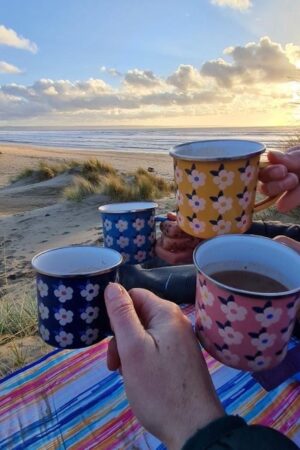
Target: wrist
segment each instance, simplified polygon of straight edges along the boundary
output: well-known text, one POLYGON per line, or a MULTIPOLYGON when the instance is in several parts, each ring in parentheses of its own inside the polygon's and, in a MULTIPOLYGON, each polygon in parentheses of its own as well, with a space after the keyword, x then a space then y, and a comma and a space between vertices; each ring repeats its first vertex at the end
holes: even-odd
POLYGON ((224 409, 218 401, 215 404, 208 408, 205 406, 205 411, 199 411, 190 417, 191 420, 186 420, 189 418, 183 417, 181 423, 172 430, 173 434, 170 438, 166 443, 168 450, 181 450, 185 444, 197 431, 201 430, 213 422, 225 416, 226 415, 224 409))

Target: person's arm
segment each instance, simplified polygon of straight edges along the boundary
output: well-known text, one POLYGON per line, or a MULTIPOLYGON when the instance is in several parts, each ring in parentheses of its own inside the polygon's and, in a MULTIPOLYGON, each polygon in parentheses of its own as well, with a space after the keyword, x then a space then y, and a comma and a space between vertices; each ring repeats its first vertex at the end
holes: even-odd
POLYGON ((182 450, 219 450, 223 449, 230 450, 294 450, 298 449, 297 445, 282 434, 273 429, 258 425, 247 425, 245 421, 238 416, 226 416, 215 421, 196 433, 187 441, 182 450))
POLYGON ((248 443, 254 434, 261 433, 259 437, 266 437, 267 442, 275 442, 275 447, 265 447, 264 439, 254 438, 255 450, 271 449, 278 450, 291 450, 296 448, 288 439, 273 430, 263 428, 265 433, 251 431, 253 427, 248 427, 242 419, 226 415, 213 386, 204 358, 190 322, 175 304, 159 298, 149 291, 141 289, 133 289, 128 293, 120 284, 112 283, 105 289, 105 301, 108 313, 115 335, 109 343, 107 359, 108 369, 113 370, 120 370, 123 376, 127 398, 137 418, 146 429, 167 445, 170 450, 216 449, 224 448, 240 450, 249 449, 248 443))

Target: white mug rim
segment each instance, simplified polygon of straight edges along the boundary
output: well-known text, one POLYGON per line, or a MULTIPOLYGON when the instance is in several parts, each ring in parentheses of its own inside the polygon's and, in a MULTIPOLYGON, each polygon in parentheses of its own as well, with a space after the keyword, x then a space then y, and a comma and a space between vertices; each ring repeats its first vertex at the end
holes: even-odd
POLYGON ((207 161, 223 161, 234 160, 247 159, 247 158, 262 154, 266 149, 265 145, 260 142, 252 140, 236 139, 223 139, 213 139, 193 141, 182 143, 172 147, 169 151, 170 156, 171 156, 175 159, 181 160, 202 162, 207 161), (233 143, 233 145, 237 143, 249 144, 253 145, 254 144, 258 147, 255 150, 244 153, 237 155, 228 156, 224 155, 218 157, 198 154, 189 155, 188 153, 180 154, 180 150, 184 150, 184 148, 192 145, 196 145, 201 146, 209 143, 210 144, 214 143, 218 144, 222 142, 225 143, 233 143))
POLYGON ((65 246, 52 248, 45 250, 33 256, 31 263, 32 266, 38 274, 52 277, 57 278, 72 278, 89 277, 100 275, 111 272, 119 267, 124 261, 123 256, 117 251, 113 249, 105 247, 99 247, 83 245, 71 245, 65 246), (60 250, 71 249, 69 248, 97 249, 101 251, 106 251, 111 253, 115 253, 115 256, 119 256, 118 261, 114 264, 106 268, 93 271, 86 271, 88 272, 81 271, 77 273, 75 272, 63 274, 44 270, 39 268, 37 265, 37 260, 42 256, 48 253, 54 252, 60 250))
POLYGON ((259 239, 263 239, 268 241, 272 241, 274 244, 281 245, 285 246, 285 251, 294 255, 298 256, 300 262, 300 256, 298 252, 294 249, 290 247, 283 243, 279 243, 267 237, 250 234, 245 235, 237 234, 231 234, 229 235, 225 235, 215 236, 211 238, 205 240, 199 243, 193 252, 193 263, 196 268, 198 273, 200 273, 208 279, 214 284, 223 289, 237 295, 254 298, 264 298, 269 300, 273 298, 279 299, 285 297, 300 293, 300 280, 299 282, 299 287, 285 291, 268 293, 268 292, 251 291, 235 288, 222 283, 214 279, 205 273, 199 266, 196 260, 196 255, 199 248, 206 245, 209 241, 225 238, 236 238, 234 237, 250 239, 252 238, 259 239))

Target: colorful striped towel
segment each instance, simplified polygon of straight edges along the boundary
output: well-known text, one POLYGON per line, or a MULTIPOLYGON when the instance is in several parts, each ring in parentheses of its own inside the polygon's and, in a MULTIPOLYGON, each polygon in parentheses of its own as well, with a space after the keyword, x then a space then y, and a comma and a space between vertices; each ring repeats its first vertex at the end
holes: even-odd
MULTIPOLYGON (((163 445, 141 427, 128 405, 121 375, 106 370, 106 361, 107 339, 98 344, 87 349, 67 351, 57 349, 38 361, 7 377, 0 382, 0 449, 74 449, 78 450, 99 449, 164 449, 163 445)), ((228 413, 239 414, 250 423, 259 423, 273 427, 287 435, 300 445, 300 384, 298 379, 291 379, 270 392, 265 392, 250 374, 231 369, 217 362, 210 355, 205 356, 219 395, 228 413)), ((185 312, 193 319, 193 307, 186 307, 185 312)))

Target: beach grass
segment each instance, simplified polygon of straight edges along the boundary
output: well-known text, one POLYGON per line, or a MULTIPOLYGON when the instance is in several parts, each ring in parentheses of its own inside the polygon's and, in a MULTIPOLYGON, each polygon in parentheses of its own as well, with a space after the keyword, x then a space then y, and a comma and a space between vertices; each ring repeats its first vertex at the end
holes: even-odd
POLYGON ((118 201, 151 200, 160 198, 174 191, 174 183, 166 180, 147 171, 139 167, 134 173, 119 173, 109 165, 90 160, 84 165, 84 169, 79 177, 78 175, 71 185, 65 188, 63 195, 67 200, 80 201, 89 195, 99 193, 109 196, 111 200, 118 201))
POLYGON ((18 293, 16 297, 16 290, 14 286, 6 285, 1 290, 7 292, 1 296, 0 307, 0 376, 6 375, 21 367, 30 361, 36 359, 36 348, 39 347, 42 355, 45 351, 41 349, 45 346, 37 335, 38 326, 37 317, 37 303, 35 297, 35 291, 32 285, 28 284, 25 288, 24 284, 21 289, 17 289, 18 293), (31 346, 29 345, 29 338, 31 342, 31 346))

